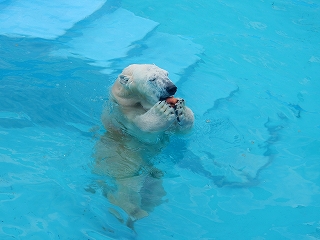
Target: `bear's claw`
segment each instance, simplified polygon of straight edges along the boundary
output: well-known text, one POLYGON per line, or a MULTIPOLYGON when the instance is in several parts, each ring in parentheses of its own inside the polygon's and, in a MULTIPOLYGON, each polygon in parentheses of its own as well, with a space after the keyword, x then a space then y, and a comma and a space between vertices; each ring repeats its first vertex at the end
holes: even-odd
POLYGON ((179 125, 184 121, 185 117, 184 114, 185 116, 185 103, 184 99, 179 99, 174 107, 176 118, 179 125))

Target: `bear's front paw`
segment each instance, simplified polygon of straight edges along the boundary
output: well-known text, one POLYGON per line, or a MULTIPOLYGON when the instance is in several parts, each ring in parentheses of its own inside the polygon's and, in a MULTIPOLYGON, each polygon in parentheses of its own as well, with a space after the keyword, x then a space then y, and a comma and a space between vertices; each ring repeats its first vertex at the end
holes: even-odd
POLYGON ((155 132, 164 131, 168 129, 174 122, 176 118, 174 108, 169 105, 166 101, 161 101, 157 103, 151 108, 151 109, 144 114, 135 118, 135 123, 142 131, 149 132, 155 132))
POLYGON ((155 112, 159 117, 164 118, 169 122, 171 122, 173 121, 175 117, 175 113, 174 108, 169 105, 166 101, 159 101, 154 107, 155 112))
POLYGON ((171 126, 174 122, 176 118, 174 108, 169 105, 166 101, 160 101, 152 107, 149 111, 150 115, 150 119, 154 119, 152 121, 155 129, 161 130, 161 131, 165 130, 171 126))
POLYGON ((185 120, 185 103, 184 99, 178 99, 177 103, 175 104, 174 109, 176 117, 176 119, 178 123, 179 124, 183 124, 183 123, 185 120))

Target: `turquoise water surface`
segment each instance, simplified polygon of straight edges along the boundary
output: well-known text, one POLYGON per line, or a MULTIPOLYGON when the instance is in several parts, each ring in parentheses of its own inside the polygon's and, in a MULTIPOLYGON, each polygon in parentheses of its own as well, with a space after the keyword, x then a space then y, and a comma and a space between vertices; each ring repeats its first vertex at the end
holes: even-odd
POLYGON ((313 0, 245 0, 177 1, 82 0, 76 1, 0 0, 0 239, 241 239, 320 239, 320 81, 320 2, 313 0), (166 193, 161 204, 130 228, 108 211, 115 207, 123 219, 127 218, 126 213, 109 202, 98 183, 107 182, 109 177, 95 174, 92 170, 94 162, 94 146, 104 131, 100 118, 103 106, 108 97, 108 89, 122 69, 131 63, 153 63, 169 71, 169 76, 178 87, 176 96, 184 98, 195 114, 195 126, 190 134, 172 137, 167 147, 150 162, 164 173, 162 185, 166 193))

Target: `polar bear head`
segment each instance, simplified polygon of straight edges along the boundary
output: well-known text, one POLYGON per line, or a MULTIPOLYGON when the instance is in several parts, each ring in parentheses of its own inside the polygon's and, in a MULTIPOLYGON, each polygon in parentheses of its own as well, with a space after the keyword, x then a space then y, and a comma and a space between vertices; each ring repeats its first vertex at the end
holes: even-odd
POLYGON ((118 104, 125 106, 133 106, 139 104, 145 109, 148 110, 155 104, 159 101, 163 100, 176 93, 177 88, 168 77, 168 72, 160 68, 155 65, 149 64, 132 64, 125 68, 122 72, 118 77, 115 83, 112 88, 112 95, 118 104))

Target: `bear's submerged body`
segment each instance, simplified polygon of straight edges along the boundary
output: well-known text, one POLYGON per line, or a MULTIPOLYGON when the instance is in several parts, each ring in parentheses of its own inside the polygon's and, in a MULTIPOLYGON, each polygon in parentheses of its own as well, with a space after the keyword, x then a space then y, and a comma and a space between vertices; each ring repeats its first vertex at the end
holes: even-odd
POLYGON ((133 64, 124 69, 112 87, 109 100, 102 114, 102 121, 106 131, 96 145, 95 162, 95 172, 102 175, 109 175, 114 181, 114 188, 104 186, 104 192, 111 203, 121 208, 128 214, 130 222, 143 218, 156 206, 160 204, 165 193, 162 184, 162 172, 154 167, 151 159, 160 152, 168 144, 170 135, 177 132, 185 132, 192 128, 194 117, 192 111, 186 107, 183 99, 177 99, 175 105, 165 99, 173 96, 178 88, 169 80, 167 71, 154 65, 146 64, 133 64))

